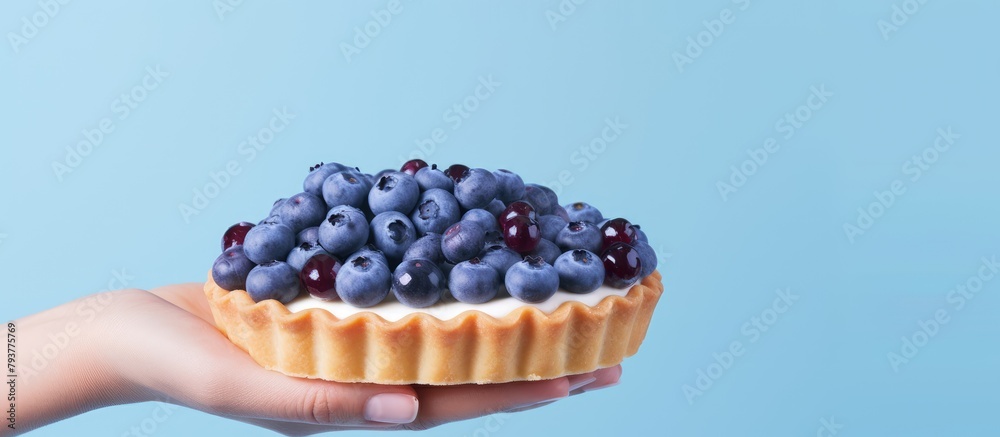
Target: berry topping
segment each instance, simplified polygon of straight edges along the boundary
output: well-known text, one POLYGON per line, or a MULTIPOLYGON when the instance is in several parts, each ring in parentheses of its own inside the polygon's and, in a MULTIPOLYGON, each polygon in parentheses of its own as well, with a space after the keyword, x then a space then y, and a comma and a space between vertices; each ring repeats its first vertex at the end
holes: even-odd
POLYGON ((538 223, 526 216, 517 216, 505 222, 503 233, 505 242, 508 247, 517 252, 523 254, 527 254, 533 251, 538 245, 541 239, 541 231, 538 223))
POLYGON ((519 216, 525 216, 532 220, 537 220, 537 215, 534 208, 529 203, 522 201, 515 201, 508 205, 500 215, 498 219, 498 224, 503 228, 505 223, 509 220, 519 216))
POLYGON ((424 308, 432 305, 440 299, 445 281, 444 275, 434 262, 426 259, 415 259, 405 261, 398 266, 393 274, 392 291, 397 300, 407 306, 414 308, 424 308))
POLYGON ((636 241, 636 234, 634 229, 630 222, 622 218, 618 218, 607 221, 601 228, 600 231, 603 238, 603 249, 606 250, 611 247, 614 243, 619 242, 625 243, 630 245, 636 241))
POLYGON ((428 164, 424 161, 420 159, 414 159, 404 163, 400 170, 402 172, 414 176, 420 169, 428 167, 428 164))
POLYGON ((247 234, 255 225, 247 222, 240 222, 227 229, 222 238, 222 250, 224 251, 235 246, 244 244, 244 241, 247 234))
POLYGON ((533 303, 544 302, 553 296, 559 287, 559 276, 555 269, 538 257, 529 256, 523 261, 512 266, 505 277, 505 285, 511 295, 522 302, 533 303))
POLYGON ((336 278, 338 273, 342 266, 341 262, 337 258, 325 253, 320 253, 315 255, 306 262, 299 273, 299 277, 305 288, 312 297, 322 300, 330 301, 339 299, 336 289, 336 278))
POLYGON ((470 168, 466 166, 461 164, 453 164, 444 171, 444 174, 448 176, 456 183, 460 180, 469 169, 470 168))
POLYGON ((616 242, 603 252, 601 258, 605 268, 605 283, 610 286, 617 288, 626 288, 631 286, 637 282, 640 277, 642 267, 639 252, 634 248, 628 244, 621 242, 616 242))

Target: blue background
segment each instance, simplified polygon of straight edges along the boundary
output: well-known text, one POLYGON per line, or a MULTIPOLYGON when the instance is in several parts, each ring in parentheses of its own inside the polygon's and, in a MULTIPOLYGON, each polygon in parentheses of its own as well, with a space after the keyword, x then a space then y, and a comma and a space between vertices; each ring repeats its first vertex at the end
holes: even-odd
MULTIPOLYGON (((105 288, 113 269, 125 269, 139 288, 202 279, 216 255, 220 232, 235 221, 261 219, 274 199, 296 193, 309 164, 337 160, 372 172, 397 165, 438 127, 448 136, 427 160, 516 170, 528 180, 550 184, 565 170, 575 182, 561 188, 563 203, 582 199, 643 224, 660 253, 667 288, 640 353, 625 362, 622 385, 509 417, 491 436, 649 433, 657 435, 814 435, 826 420, 842 426, 837 435, 996 435, 996 393, 1000 390, 996 284, 989 282, 962 307, 948 300, 950 290, 975 276, 984 258, 997 254, 998 72, 997 2, 929 0, 886 38, 879 27, 903 1, 816 2, 739 0, 615 2, 588 0, 551 25, 560 2, 406 2, 361 52, 348 57, 341 50, 387 1, 280 4, 248 1, 220 15, 209 1, 185 4, 74 2, 64 6, 25 44, 0 46, 0 203, 0 263, 6 284, 0 318, 20 317, 105 288), (58 178, 52 167, 107 116, 116 128, 74 171, 58 178), (178 209, 232 160, 242 168, 199 214, 185 219, 178 209), (864 234, 850 240, 843 229, 898 179, 906 188, 864 234), (771 137, 782 147, 725 199, 717 186, 771 137), (238 148, 284 107, 295 119, 251 162, 238 148), (125 119, 111 107, 156 65, 169 74, 125 119), (933 146, 939 127, 961 135, 916 182, 903 170, 907 162, 933 146), (702 395, 689 399, 684 392, 736 340, 745 350, 702 395), (941 309, 950 322, 940 327, 907 363, 891 366, 888 353, 903 354, 904 343, 941 309), (814 85, 833 93, 788 139, 775 123, 807 102, 814 85), (768 312, 778 289, 788 289, 799 299, 757 338, 743 326, 768 312), (456 127, 445 111, 474 94, 480 76, 502 84, 456 127), (580 148, 589 148, 610 116, 628 127, 584 168, 580 148), (726 8, 735 16, 698 54, 680 66, 677 60, 726 8)), ((35 435, 117 436, 151 416, 153 403, 99 410, 40 430, 35 435)), ((156 430, 158 435, 271 435, 265 431, 182 408, 156 430)), ((42 7, 26 0, 0 5, 0 31, 17 33, 42 7)), ((432 429, 427 435, 484 435, 485 418, 432 429)))

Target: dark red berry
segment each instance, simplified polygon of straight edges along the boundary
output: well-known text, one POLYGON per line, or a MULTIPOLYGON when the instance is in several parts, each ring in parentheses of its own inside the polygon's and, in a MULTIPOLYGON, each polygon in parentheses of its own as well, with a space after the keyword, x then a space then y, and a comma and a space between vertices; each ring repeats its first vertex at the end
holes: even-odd
POLYGON ((626 288, 632 286, 639 278, 641 270, 641 262, 638 251, 628 244, 621 242, 616 242, 603 252, 602 259, 606 271, 605 283, 610 286, 617 288, 626 288))
POLYGON ((635 242, 637 238, 635 230, 628 220, 621 218, 617 218, 609 221, 602 226, 601 231, 603 238, 603 243, 602 250, 606 250, 611 247, 614 243, 621 242, 631 245, 635 242))
POLYGON ((463 178, 465 174, 470 169, 467 166, 459 164, 454 164, 447 168, 444 173, 451 178, 457 183, 461 179, 463 178))
POLYGON ((310 258, 299 273, 299 277, 311 296, 318 299, 325 300, 337 300, 339 297, 335 288, 336 277, 342 265, 340 261, 335 257, 323 253, 319 253, 310 258))
POLYGON ((241 222, 234 225, 227 229, 222 239, 222 250, 224 251, 236 245, 242 245, 249 230, 255 226, 251 223, 245 222, 241 222))
POLYGON ((414 159, 404 163, 400 170, 401 172, 406 173, 412 176, 416 174, 420 169, 428 167, 428 164, 424 161, 420 159, 414 159))
POLYGON ((526 216, 518 216, 509 220, 505 223, 504 234, 504 240, 509 248, 523 255, 532 252, 538 245, 541 239, 541 232, 540 227, 537 222, 526 216))
POLYGON ((515 217, 522 216, 528 217, 529 219, 537 221, 537 215, 534 208, 526 202, 520 201, 516 201, 508 205, 498 218, 498 223, 502 229, 504 228, 504 224, 509 220, 515 217))

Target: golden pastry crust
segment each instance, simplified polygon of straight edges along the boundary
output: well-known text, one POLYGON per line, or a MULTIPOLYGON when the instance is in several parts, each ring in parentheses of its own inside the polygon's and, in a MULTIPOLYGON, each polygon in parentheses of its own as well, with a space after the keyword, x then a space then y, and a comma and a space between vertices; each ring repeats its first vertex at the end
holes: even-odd
POLYGON ((426 313, 415 313, 391 323, 372 313, 362 312, 342 320, 325 310, 316 308, 292 313, 280 302, 271 300, 255 303, 244 290, 227 291, 219 287, 210 275, 204 289, 219 329, 263 367, 292 376, 344 382, 445 385, 474 383, 480 384, 547 379, 588 372, 616 365, 636 353, 645 336, 655 307, 663 291, 660 273, 655 272, 632 287, 625 296, 608 296, 592 307, 579 302, 565 302, 549 315, 531 306, 520 307, 500 319, 472 310, 448 320, 440 320, 426 313))

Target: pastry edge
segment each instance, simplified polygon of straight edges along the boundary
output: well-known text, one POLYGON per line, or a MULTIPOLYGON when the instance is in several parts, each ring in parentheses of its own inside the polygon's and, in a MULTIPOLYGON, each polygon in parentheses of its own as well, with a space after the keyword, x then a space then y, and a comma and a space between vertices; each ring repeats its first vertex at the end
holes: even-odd
POLYGON ((425 384, 429 385, 482 384, 548 379, 587 372, 616 365, 636 353, 646 334, 655 307, 664 290, 660 272, 655 272, 632 287, 625 296, 607 296, 594 306, 573 301, 563 303, 549 315, 531 306, 520 307, 500 319, 472 309, 446 321, 425 313, 414 313, 392 323, 372 313, 362 312, 341 320, 326 310, 314 308, 292 313, 282 303, 272 300, 255 303, 244 290, 227 291, 215 284, 210 274, 205 286, 205 293, 219 330, 264 368, 291 376, 343 382, 363 382, 383 384, 425 384))

